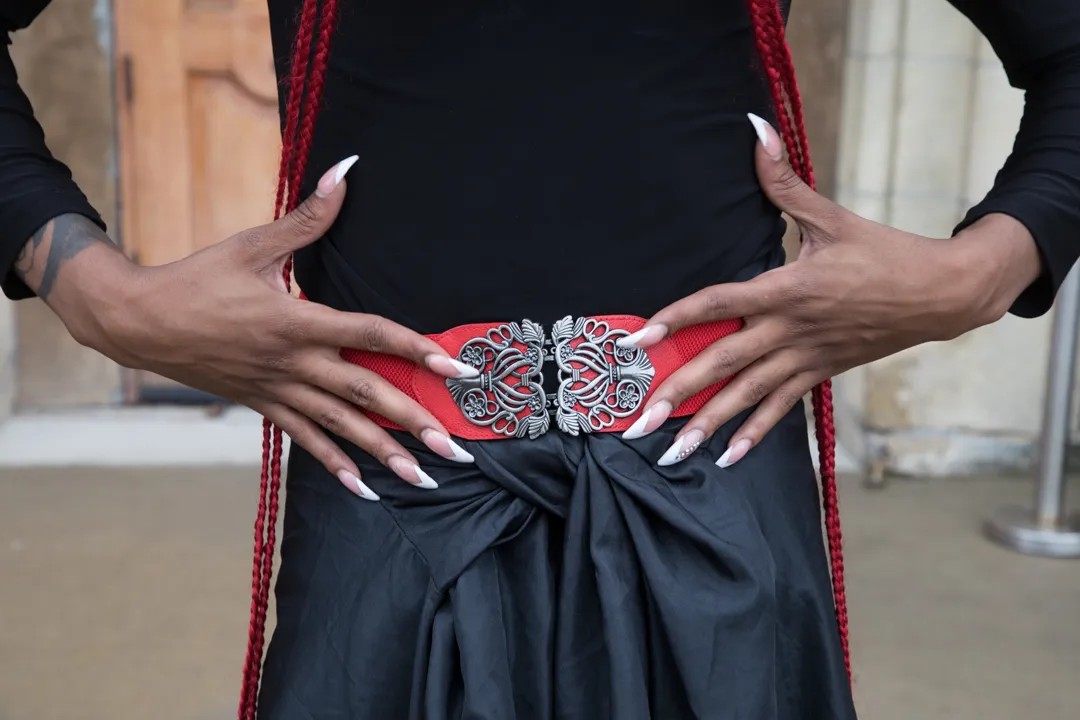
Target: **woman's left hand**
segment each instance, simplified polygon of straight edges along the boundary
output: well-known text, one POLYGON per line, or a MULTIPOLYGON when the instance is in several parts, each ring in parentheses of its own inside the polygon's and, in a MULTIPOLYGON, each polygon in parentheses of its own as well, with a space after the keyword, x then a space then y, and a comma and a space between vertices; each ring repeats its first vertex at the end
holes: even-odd
POLYGON ((797 260, 745 282, 713 285, 665 307, 622 344, 645 348, 683 327, 728 318, 744 318, 745 327, 711 345, 655 389, 641 418, 623 435, 629 440, 652 432, 687 398, 722 379, 734 376, 683 428, 658 464, 669 465, 684 459, 723 424, 751 406, 758 406, 732 437, 717 465, 727 468, 743 457, 818 383, 849 369, 928 341, 947 340, 1000 318, 1020 293, 1038 277, 1042 266, 1034 240, 1023 225, 1006 215, 987 215, 952 239, 933 239, 893 229, 857 216, 815 192, 801 180, 783 158, 780 138, 765 121, 751 116, 759 137, 755 157, 758 179, 767 197, 796 222, 803 242, 797 260))

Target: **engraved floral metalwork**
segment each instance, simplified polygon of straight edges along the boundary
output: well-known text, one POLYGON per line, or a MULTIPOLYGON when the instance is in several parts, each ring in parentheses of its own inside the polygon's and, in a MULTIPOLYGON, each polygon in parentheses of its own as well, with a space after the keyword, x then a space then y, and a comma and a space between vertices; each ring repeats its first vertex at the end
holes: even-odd
POLYGON ((560 382, 557 397, 556 424, 562 431, 574 435, 602 430, 614 424, 616 420, 633 414, 641 404, 651 385, 655 371, 644 349, 622 348, 615 344, 618 339, 629 334, 627 330, 613 329, 606 322, 590 318, 574 318, 568 316, 554 324, 552 334, 560 382))
POLYGON ((537 437, 549 429, 550 416, 546 409, 546 398, 542 385, 544 330, 539 324, 525 319, 521 324, 508 323, 489 330, 485 336, 474 338, 463 345, 457 359, 481 371, 479 377, 445 380, 451 395, 468 420, 477 425, 489 427, 493 432, 510 437, 537 437))

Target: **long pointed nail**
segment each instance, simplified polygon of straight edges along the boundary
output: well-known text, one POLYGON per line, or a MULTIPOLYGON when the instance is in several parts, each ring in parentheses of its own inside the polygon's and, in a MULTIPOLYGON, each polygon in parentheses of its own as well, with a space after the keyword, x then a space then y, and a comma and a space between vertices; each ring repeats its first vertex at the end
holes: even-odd
POLYGON ((393 472, 407 482, 418 487, 425 489, 434 489, 438 488, 438 484, 425 472, 416 464, 400 456, 394 456, 388 460, 388 465, 393 472))
POLYGON ((693 429, 678 438, 657 462, 658 466, 670 466, 682 461, 696 450, 704 439, 704 433, 698 429, 693 429))
POLYGON ((646 348, 658 342, 666 336, 667 332, 667 326, 660 324, 648 325, 629 335, 618 339, 615 345, 623 347, 646 348))
POLYGON ((730 446, 720 458, 714 463, 721 468, 727 468, 733 465, 744 457, 751 447, 751 440, 744 438, 730 446))
POLYGON ((754 128, 759 140, 769 156, 777 161, 781 156, 781 150, 779 138, 775 131, 767 121, 760 117, 752 113, 748 113, 747 116, 754 128))
POLYGON ((448 436, 438 431, 429 428, 422 431, 420 437, 427 447, 440 456, 460 463, 471 463, 475 460, 473 456, 462 448, 448 436))
POLYGON ((457 379, 470 378, 476 378, 480 374, 477 368, 449 357, 435 354, 431 354, 426 357, 426 363, 432 371, 444 377, 457 379))
POLYGON ((375 502, 381 498, 368 487, 354 474, 345 470, 340 470, 337 475, 339 479, 348 489, 356 494, 363 499, 375 502))
POLYGON ((668 401, 661 400, 650 407, 623 433, 622 440, 634 440, 645 436, 656 430, 668 417, 673 409, 668 401))
POLYGON ((358 155, 352 155, 338 163, 327 171, 319 180, 315 192, 318 197, 323 198, 329 196, 340 183, 350 169, 358 159, 358 155))

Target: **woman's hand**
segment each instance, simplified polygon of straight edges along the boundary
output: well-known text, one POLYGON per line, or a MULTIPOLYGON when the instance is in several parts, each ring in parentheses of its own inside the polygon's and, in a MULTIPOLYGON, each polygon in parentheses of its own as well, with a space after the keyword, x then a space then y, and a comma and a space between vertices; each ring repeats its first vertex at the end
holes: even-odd
MULTIPOLYGON (((289 295, 281 274, 289 254, 323 236, 342 206, 345 190, 342 180, 354 157, 332 168, 320 181, 317 192, 295 210, 272 224, 247 230, 180 261, 165 266, 140 268, 108 249, 80 253, 65 270, 71 282, 57 284, 46 299, 62 317, 76 339, 128 367, 153 371, 188 385, 243 403, 264 415, 320 461, 351 491, 371 501, 379 497, 360 481, 358 467, 329 436, 339 435, 370 453, 406 481, 424 488, 437 487, 408 450, 359 410, 371 410, 404 427, 442 457, 468 463, 474 458, 453 442, 446 430, 430 413, 378 375, 340 359, 339 348, 349 347, 402 356, 447 378, 474 375, 476 371, 450 358, 435 342, 400 325, 372 315, 342 312, 289 295)), ((101 231, 78 215, 53 219, 33 248, 49 264, 68 247, 87 247, 90 243, 81 234, 101 231)))
POLYGON ((725 468, 741 459, 815 385, 846 370, 925 342, 950 339, 1001 318, 1018 295, 1039 276, 1041 262, 1032 237, 1018 221, 1003 215, 988 215, 951 239, 932 239, 893 229, 857 216, 811 190, 782 157, 780 138, 764 120, 751 116, 759 137, 755 159, 759 181, 770 200, 794 219, 803 237, 798 259, 749 281, 708 287, 661 310, 623 344, 645 348, 684 326, 729 318, 744 318, 746 327, 709 347, 656 388, 642 417, 625 435, 629 440, 654 431, 682 401, 723 378, 735 377, 688 422, 659 462, 662 466, 682 460, 726 422, 749 407, 758 406, 736 432, 717 464, 725 468))

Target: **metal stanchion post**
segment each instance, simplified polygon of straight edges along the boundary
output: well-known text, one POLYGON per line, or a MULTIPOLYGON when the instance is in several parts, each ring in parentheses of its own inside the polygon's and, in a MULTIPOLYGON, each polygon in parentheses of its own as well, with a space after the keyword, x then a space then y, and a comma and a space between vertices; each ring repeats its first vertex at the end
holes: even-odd
POLYGON ((1076 361, 1078 326, 1080 322, 1080 268, 1073 268, 1060 289, 1054 318, 1034 510, 1012 506, 999 508, 984 523, 985 532, 993 539, 1022 553, 1052 557, 1080 557, 1080 516, 1067 514, 1065 499, 1065 455, 1068 439, 1070 410, 1076 361))

